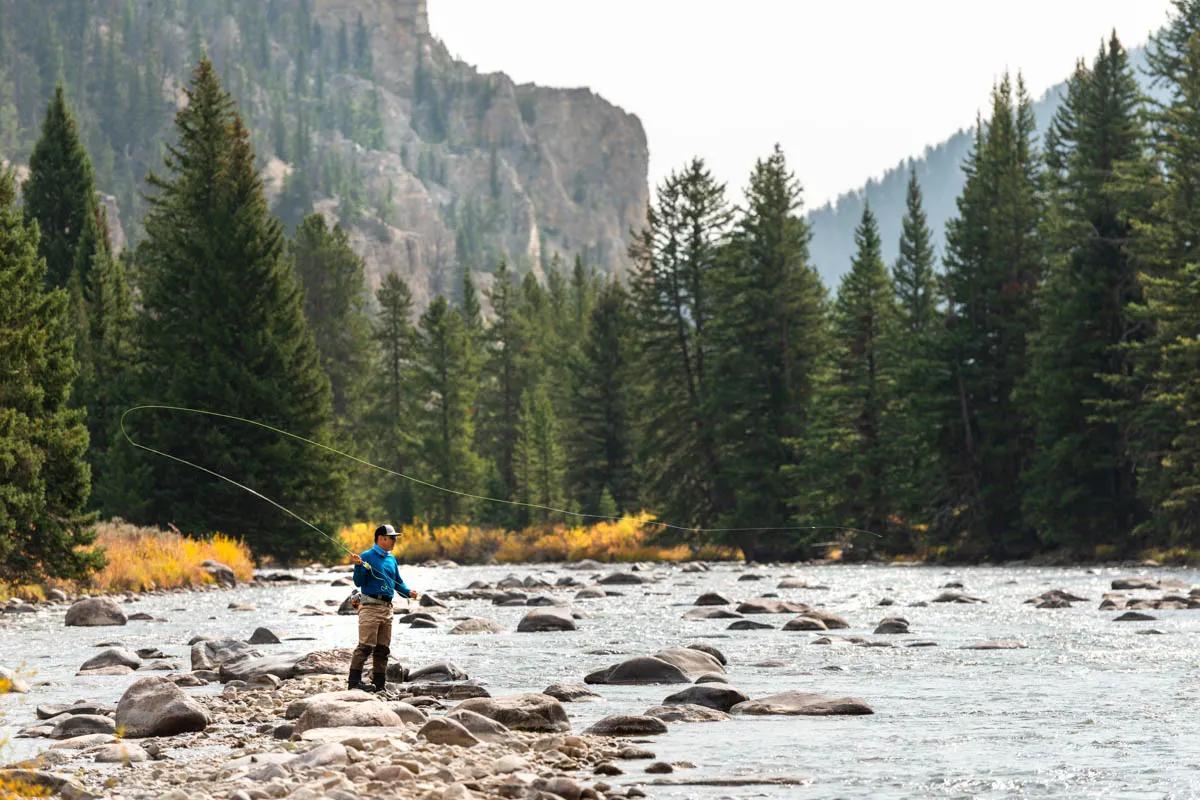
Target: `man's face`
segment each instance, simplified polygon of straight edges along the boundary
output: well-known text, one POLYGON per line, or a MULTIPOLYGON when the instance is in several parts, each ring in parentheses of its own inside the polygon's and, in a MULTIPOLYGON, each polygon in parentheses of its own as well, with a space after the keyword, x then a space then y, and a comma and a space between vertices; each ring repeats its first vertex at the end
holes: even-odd
POLYGON ((389 552, 394 548, 397 538, 389 536, 383 535, 376 537, 376 544, 385 551, 389 552))

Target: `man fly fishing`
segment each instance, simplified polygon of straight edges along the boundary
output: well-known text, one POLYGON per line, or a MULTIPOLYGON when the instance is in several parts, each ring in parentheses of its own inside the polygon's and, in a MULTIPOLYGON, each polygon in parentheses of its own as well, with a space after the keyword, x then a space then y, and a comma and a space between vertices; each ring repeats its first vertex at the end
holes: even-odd
POLYGON ((397 540, 397 534, 393 526, 384 523, 375 530, 373 547, 360 554, 350 554, 354 565, 353 581, 362 594, 358 609, 358 644, 353 653, 349 673, 348 688, 372 692, 384 691, 386 683, 386 671, 390 649, 393 613, 392 601, 395 594, 412 599, 419 599, 420 594, 406 585, 399 574, 397 561, 391 553, 397 540), (372 685, 362 684, 362 672, 368 657, 373 657, 372 685))

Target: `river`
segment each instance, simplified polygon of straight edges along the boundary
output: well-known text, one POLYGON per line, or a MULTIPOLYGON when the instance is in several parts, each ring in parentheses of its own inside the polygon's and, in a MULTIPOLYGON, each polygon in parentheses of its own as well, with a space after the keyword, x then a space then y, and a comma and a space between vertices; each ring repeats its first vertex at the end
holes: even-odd
MULTIPOLYGON (((739 787, 642 785, 652 798, 881 798, 1200 798, 1200 610, 1155 610, 1153 622, 1113 622, 1120 612, 1097 610, 1114 577, 1136 574, 1200 583, 1198 570, 1010 567, 800 566, 759 568, 717 564, 709 573, 688 573, 669 565, 651 570, 662 579, 646 585, 609 586, 624 596, 575 602, 588 615, 574 632, 449 636, 450 622, 433 631, 396 626, 392 653, 410 667, 448 659, 483 681, 493 695, 540 690, 554 682, 580 682, 586 673, 633 655, 694 642, 709 642, 728 656, 729 683, 753 697, 791 689, 860 697, 874 708, 874 715, 846 717, 736 717, 728 722, 676 724, 650 744, 660 760, 693 762, 664 779, 702 780, 805 776, 804 785, 739 787), (739 600, 770 592, 834 612, 848 619, 852 629, 833 632, 892 642, 898 647, 816 646, 816 632, 727 631, 728 620, 687 621, 681 618, 701 593, 713 590, 739 600), (1055 587, 1089 598, 1071 608, 1037 609, 1023 601, 1055 587), (931 600, 952 580, 988 603, 908 605, 931 600), (872 636, 873 627, 885 616, 903 616, 910 622, 910 636, 872 636), (983 651, 958 647, 988 639, 1017 639, 1026 649, 983 651), (828 589, 774 589, 785 574, 828 589), (912 640, 933 640, 937 647, 899 647, 912 640), (757 582, 737 580, 748 572, 765 576, 757 582), (877 606, 882 597, 894 598, 895 606, 877 606), (614 655, 586 655, 588 650, 610 650, 614 655), (1164 635, 1138 635, 1151 626, 1164 635)), ((114 703, 134 677, 74 677, 99 642, 118 639, 131 649, 158 646, 188 669, 188 639, 197 634, 243 638, 262 625, 285 637, 313 637, 260 648, 299 651, 353 646, 355 629, 353 617, 298 615, 299 608, 345 598, 347 588, 330 586, 327 578, 318 583, 259 584, 226 591, 146 596, 125 607, 168 620, 131 622, 123 627, 65 628, 62 605, 0 619, 0 664, 33 673, 31 693, 0 698, 8 734, 32 722, 36 704, 88 699, 114 703), (228 611, 230 602, 254 604, 254 612, 228 611)), ((461 589, 475 579, 494 583, 509 573, 555 580, 566 574, 587 582, 590 573, 534 564, 526 567, 403 568, 408 584, 423 591, 461 589)), ((640 713, 682 686, 599 686, 604 702, 566 704, 575 731, 608 714, 640 713)), ((484 616, 514 630, 526 608, 496 607, 485 601, 450 601, 447 617, 484 616)), ((51 743, 41 739, 11 739, 2 751, 3 761, 29 755, 51 743)), ((654 781, 630 761, 629 773, 609 782, 654 781)), ((792 615, 754 615, 778 628, 792 615)))

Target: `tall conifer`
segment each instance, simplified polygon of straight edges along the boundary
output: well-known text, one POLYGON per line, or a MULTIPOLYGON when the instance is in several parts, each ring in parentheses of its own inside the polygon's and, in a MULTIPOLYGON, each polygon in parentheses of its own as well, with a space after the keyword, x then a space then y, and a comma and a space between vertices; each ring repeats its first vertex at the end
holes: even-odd
MULTIPOLYGON (((188 103, 176 116, 177 143, 168 147, 165 176, 150 176, 155 193, 146 221, 143 309, 139 338, 147 366, 142 394, 148 400, 246 417, 319 441, 330 440, 332 416, 329 381, 321 369, 320 355, 303 314, 303 290, 287 257, 280 223, 269 214, 247 131, 209 61, 202 58, 186 91, 188 103)), ((135 420, 139 436, 150 445, 239 480, 306 517, 327 525, 338 522, 344 513, 345 477, 339 464, 321 451, 262 429, 183 414, 160 413, 135 420)), ((187 532, 221 531, 244 537, 255 551, 286 559, 329 550, 329 542, 248 493, 173 463, 159 463, 154 470, 149 517, 158 523, 172 521, 187 532)))

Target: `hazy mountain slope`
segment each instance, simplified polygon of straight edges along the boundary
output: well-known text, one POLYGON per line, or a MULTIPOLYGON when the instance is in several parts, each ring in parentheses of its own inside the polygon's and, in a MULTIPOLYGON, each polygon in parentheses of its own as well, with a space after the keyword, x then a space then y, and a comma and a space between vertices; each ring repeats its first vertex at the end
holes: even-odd
MULTIPOLYGON (((970 149, 973 130, 960 130, 941 143, 926 148, 922 154, 901 162, 864 186, 841 195, 835 201, 812 210, 808 216, 813 235, 810 247, 812 257, 827 285, 834 290, 849 267, 854 247, 853 232, 860 220, 864 202, 869 202, 879 224, 886 261, 890 263, 897 255, 901 221, 905 205, 905 191, 910 169, 915 169, 922 186, 927 212, 939 253, 943 247, 945 223, 957 214, 956 201, 964 182, 961 166, 970 149)), ((1039 132, 1043 134, 1059 103, 1066 82, 1050 88, 1034 105, 1039 132)), ((1145 53, 1139 48, 1130 52, 1131 60, 1140 77, 1145 53)))

